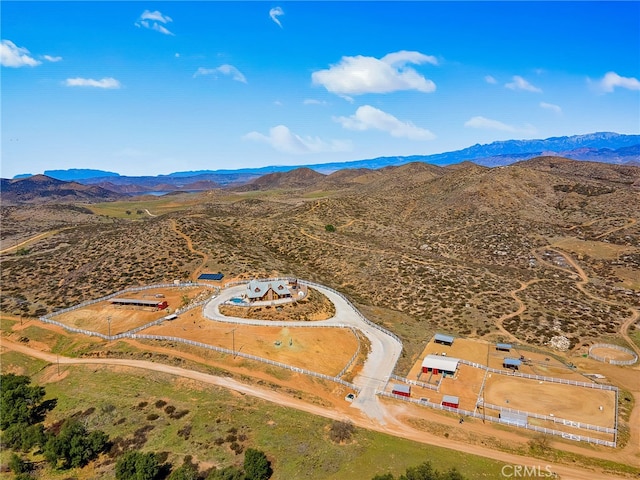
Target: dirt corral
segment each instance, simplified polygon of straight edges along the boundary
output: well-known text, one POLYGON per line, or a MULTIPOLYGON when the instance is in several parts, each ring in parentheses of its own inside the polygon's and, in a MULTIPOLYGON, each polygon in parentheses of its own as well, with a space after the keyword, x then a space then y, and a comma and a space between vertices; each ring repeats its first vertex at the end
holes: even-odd
POLYGON ((329 375, 335 375, 342 370, 358 349, 358 340, 350 329, 340 328, 317 328, 295 327, 289 328, 232 324, 204 319, 199 310, 185 313, 178 318, 144 330, 142 334, 178 337, 260 357, 329 375))
POLYGON ((160 302, 166 301, 168 306, 165 310, 151 307, 122 306, 113 304, 108 300, 103 301, 52 317, 52 319, 68 326, 103 334, 117 335, 165 317, 176 310, 194 301, 206 298, 214 294, 214 290, 204 287, 193 287, 168 287, 126 292, 118 295, 114 298, 121 298, 145 300, 152 300, 160 302))
POLYGON ((613 428, 615 424, 615 413, 616 395, 614 391, 595 389, 578 386, 562 384, 505 375, 489 374, 486 380, 484 391, 484 398, 486 403, 513 409, 566 419, 572 421, 613 428))

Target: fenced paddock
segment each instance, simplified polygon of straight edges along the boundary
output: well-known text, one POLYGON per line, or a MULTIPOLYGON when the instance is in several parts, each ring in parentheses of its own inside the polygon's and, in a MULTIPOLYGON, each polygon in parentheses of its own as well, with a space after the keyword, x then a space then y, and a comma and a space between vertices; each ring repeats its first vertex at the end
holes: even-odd
POLYGON ((384 391, 378 391, 378 395, 434 409, 451 413, 462 416, 472 417, 478 419, 511 426, 518 428, 524 428, 528 430, 561 437, 569 440, 589 443, 611 447, 616 447, 616 440, 611 441, 580 434, 569 433, 565 431, 528 424, 523 426, 521 425, 516 426, 508 420, 490 416, 486 416, 482 413, 458 408, 451 408, 431 401, 405 397, 384 391))
POLYGON ((194 283, 164 284, 130 288, 95 300, 81 303, 72 307, 57 311, 40 318, 54 321, 68 330, 82 333, 91 332, 96 336, 111 336, 140 329, 154 322, 161 320, 171 313, 178 313, 185 308, 189 308, 200 305, 202 301, 212 297, 218 290, 209 285, 194 283), (124 297, 150 301, 167 301, 171 310, 141 309, 114 306, 109 301, 118 297, 124 297), (183 308, 185 295, 191 302, 183 308))
POLYGON ((556 417, 581 424, 586 424, 609 428, 616 428, 616 412, 617 390, 587 388, 583 386, 551 382, 508 375, 493 374, 488 373, 483 393, 484 402, 502 408, 507 408, 540 415, 551 418, 556 417))
POLYGON ((610 364, 623 366, 635 364, 638 360, 637 354, 631 350, 624 347, 612 344, 605 344, 601 343, 592 345, 589 349, 589 357, 601 362, 610 364))

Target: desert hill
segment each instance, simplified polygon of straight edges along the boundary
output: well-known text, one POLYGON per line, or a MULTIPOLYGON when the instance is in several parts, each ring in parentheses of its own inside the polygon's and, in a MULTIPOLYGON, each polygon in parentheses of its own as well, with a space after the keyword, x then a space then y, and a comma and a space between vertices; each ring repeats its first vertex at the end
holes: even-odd
POLYGON ((326 176, 306 167, 302 167, 286 172, 278 172, 266 174, 242 186, 232 189, 238 191, 249 191, 279 189, 292 189, 308 187, 316 184, 321 179, 326 176))
POLYGON ((21 203, 39 203, 43 202, 52 203, 87 202, 100 202, 118 199, 122 197, 116 193, 98 186, 85 185, 75 182, 66 182, 43 175, 35 175, 31 177, 13 180, 1 179, 1 195, 2 203, 6 205, 21 203))
MULTIPOLYGON (((572 349, 617 332, 630 316, 629 306, 640 306, 640 206, 638 186, 640 167, 583 162, 544 156, 505 167, 489 168, 470 163, 444 168, 418 162, 371 171, 358 169, 324 176, 305 168, 261 177, 250 194, 201 193, 174 197, 168 214, 145 203, 158 216, 130 219, 125 216, 89 225, 89 220, 100 216, 77 217, 72 228, 35 242, 23 256, 10 251, 2 255, 3 312, 43 313, 134 285, 165 282, 191 277, 195 271, 223 271, 228 279, 288 275, 314 280, 338 289, 352 299, 371 318, 402 336, 409 359, 432 332, 441 331, 490 338, 506 338, 504 331, 523 342, 544 344, 557 335, 568 337, 572 349), (579 271, 568 262, 576 261, 590 282, 579 286, 579 271), (172 210, 184 200, 181 212, 172 210)), ((29 206, 3 208, 3 245, 10 245, 30 233, 47 230, 43 221, 29 227, 29 206)), ((61 226, 52 216, 51 228, 61 226)))

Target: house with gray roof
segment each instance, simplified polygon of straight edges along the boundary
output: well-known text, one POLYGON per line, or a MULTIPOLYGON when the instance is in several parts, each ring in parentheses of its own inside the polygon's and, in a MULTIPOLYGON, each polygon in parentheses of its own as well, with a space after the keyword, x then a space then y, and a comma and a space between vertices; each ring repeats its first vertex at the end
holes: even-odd
POLYGON ((252 280, 247 285, 246 296, 251 301, 269 301, 292 297, 292 295, 288 283, 285 281, 264 281, 252 280))

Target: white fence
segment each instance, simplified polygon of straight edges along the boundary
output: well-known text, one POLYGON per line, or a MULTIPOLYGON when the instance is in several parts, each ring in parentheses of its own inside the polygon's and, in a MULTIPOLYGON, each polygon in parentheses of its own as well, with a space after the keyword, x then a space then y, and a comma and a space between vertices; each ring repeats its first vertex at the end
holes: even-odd
POLYGON ((460 358, 460 363, 487 370, 489 372, 504 375, 524 378, 545 381, 551 383, 556 383, 576 386, 595 389, 605 390, 618 391, 618 387, 603 384, 582 382, 571 380, 523 373, 514 371, 491 368, 483 365, 461 359, 460 358))
POLYGON ((449 407, 424 400, 419 400, 390 393, 382 391, 376 394, 412 403, 435 409, 457 414, 494 422, 526 429, 542 433, 553 435, 572 440, 579 441, 612 447, 616 447, 616 442, 608 441, 580 435, 576 435, 561 431, 547 428, 530 425, 514 425, 512 422, 496 417, 489 416, 471 411, 449 407))
POLYGON ((631 350, 624 347, 612 344, 595 344, 590 347, 588 353, 589 357, 604 363, 610 363, 610 364, 623 366, 635 364, 638 360, 638 355, 631 350), (617 350, 628 354, 632 356, 632 359, 628 360, 615 360, 610 358, 598 356, 591 351, 597 348, 608 348, 617 350))
POLYGON ((436 392, 439 391, 439 384, 437 385, 433 385, 422 382, 416 380, 412 380, 392 374, 390 378, 412 385, 419 386, 419 387, 436 391, 436 392))
POLYGON ((140 339, 166 341, 182 343, 215 351, 220 353, 229 354, 256 361, 310 376, 334 382, 343 385, 360 393, 360 388, 353 384, 345 381, 338 377, 334 377, 316 372, 274 361, 235 350, 231 350, 202 343, 177 337, 162 336, 156 335, 144 335, 132 334, 128 337, 135 339, 140 339))
POLYGON ((506 412, 522 414, 530 417, 544 420, 576 428, 601 432, 605 433, 616 434, 616 428, 605 427, 578 422, 554 416, 552 416, 514 409, 506 407, 503 407, 488 403, 484 403, 484 407, 501 412, 506 412))
POLYGON ((39 318, 41 320, 51 318, 58 315, 101 302, 108 300, 122 294, 160 288, 173 288, 196 287, 204 287, 215 290, 219 292, 218 288, 210 285, 196 282, 189 282, 187 283, 181 283, 177 284, 173 283, 167 284, 160 284, 137 287, 131 287, 105 296, 100 298, 86 301, 79 304, 50 313, 39 318))

